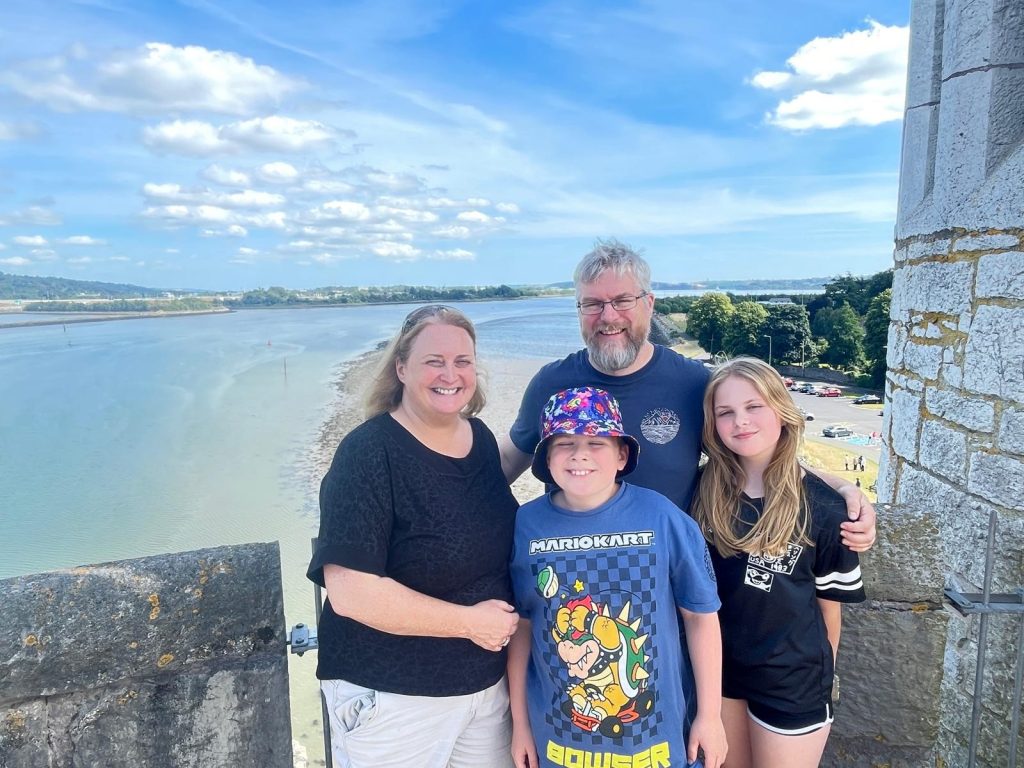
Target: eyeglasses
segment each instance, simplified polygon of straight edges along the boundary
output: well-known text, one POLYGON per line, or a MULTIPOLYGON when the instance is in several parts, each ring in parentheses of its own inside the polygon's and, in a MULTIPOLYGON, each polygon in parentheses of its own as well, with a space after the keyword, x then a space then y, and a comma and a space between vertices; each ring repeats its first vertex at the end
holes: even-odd
POLYGON ((455 311, 451 307, 439 304, 420 306, 408 314, 403 323, 400 334, 404 334, 415 326, 419 322, 429 317, 434 317, 445 311, 455 311))
POLYGON ((648 295, 647 290, 637 295, 632 295, 620 296, 608 301, 592 300, 586 300, 582 302, 577 302, 576 306, 582 315, 597 315, 602 313, 606 305, 611 305, 614 310, 621 312, 626 311, 635 307, 639 299, 648 295))

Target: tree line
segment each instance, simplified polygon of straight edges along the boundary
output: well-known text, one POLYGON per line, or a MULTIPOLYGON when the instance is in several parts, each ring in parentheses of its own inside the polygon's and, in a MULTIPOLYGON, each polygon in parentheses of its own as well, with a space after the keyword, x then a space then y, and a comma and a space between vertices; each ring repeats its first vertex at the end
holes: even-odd
POLYGON ((672 297, 656 300, 655 310, 662 313, 686 313, 686 331, 710 354, 753 355, 779 364, 800 365, 825 365, 851 373, 863 386, 884 386, 885 358, 891 296, 892 270, 887 270, 867 277, 841 276, 826 283, 824 293, 810 298, 803 296, 789 297, 793 303, 774 303, 754 297, 712 292, 696 297, 672 297))

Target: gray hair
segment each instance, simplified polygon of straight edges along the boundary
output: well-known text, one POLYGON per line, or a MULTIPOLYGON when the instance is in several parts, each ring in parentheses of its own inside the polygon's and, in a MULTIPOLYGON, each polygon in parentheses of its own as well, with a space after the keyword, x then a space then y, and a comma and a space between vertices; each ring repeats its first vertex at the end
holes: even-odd
MULTIPOLYGON (((398 332, 392 339, 385 350, 365 399, 365 414, 368 419, 385 412, 393 411, 401 403, 404 387, 397 374, 396 364, 407 362, 414 340, 428 324, 445 324, 465 330, 476 349, 476 332, 472 323, 460 310, 442 305, 433 304, 419 307, 408 314, 398 332)), ((476 391, 463 410, 463 415, 469 417, 477 415, 485 405, 484 383, 478 371, 476 391)))
POLYGON ((628 245, 613 238, 606 240, 599 239, 595 241, 594 249, 583 257, 575 269, 573 278, 577 296, 582 285, 594 282, 606 271, 611 270, 620 276, 627 274, 632 275, 637 282, 641 291, 651 292, 650 266, 640 254, 628 245))

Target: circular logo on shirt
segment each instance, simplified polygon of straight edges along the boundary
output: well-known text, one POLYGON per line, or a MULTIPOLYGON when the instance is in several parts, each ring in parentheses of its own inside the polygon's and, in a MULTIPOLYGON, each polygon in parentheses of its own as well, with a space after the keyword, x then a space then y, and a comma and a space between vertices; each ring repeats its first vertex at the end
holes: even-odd
POLYGON ((666 444, 675 438, 679 431, 680 425, 680 420, 678 415, 670 409, 658 408, 648 412, 641 421, 641 433, 649 442, 657 444, 666 444))

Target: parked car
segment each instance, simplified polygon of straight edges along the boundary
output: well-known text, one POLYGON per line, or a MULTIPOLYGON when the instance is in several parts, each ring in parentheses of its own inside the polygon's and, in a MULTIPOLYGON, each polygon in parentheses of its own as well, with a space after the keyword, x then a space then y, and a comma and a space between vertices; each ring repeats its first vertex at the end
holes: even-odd
POLYGON ((787 389, 791 390, 795 387, 795 383, 793 379, 789 377, 784 377, 783 380, 784 384, 787 389))
POLYGON ((848 437, 853 435, 853 431, 844 426, 838 425, 830 425, 822 429, 822 435, 831 438, 848 437))
POLYGON ((815 388, 813 384, 807 383, 803 383, 798 387, 797 391, 803 393, 811 393, 815 388))
POLYGON ((815 419, 814 414, 802 408, 799 408, 800 413, 801 413, 806 421, 811 421, 815 419))
POLYGON ((872 394, 865 394, 853 399, 853 404, 882 404, 882 399, 880 396, 872 394))
POLYGON ((842 393, 838 388, 832 387, 826 387, 820 390, 816 394, 820 397, 840 397, 842 393))

